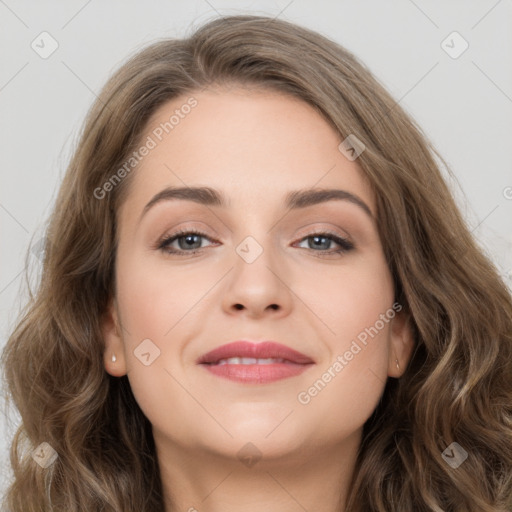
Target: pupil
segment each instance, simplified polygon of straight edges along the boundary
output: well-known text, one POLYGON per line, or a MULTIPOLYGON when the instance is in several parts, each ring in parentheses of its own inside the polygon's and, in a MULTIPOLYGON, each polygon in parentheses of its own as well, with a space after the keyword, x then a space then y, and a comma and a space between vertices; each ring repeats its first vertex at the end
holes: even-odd
POLYGON ((186 241, 186 246, 189 247, 194 244, 194 238, 196 238, 199 236, 197 235, 188 235, 184 237, 186 241))
POLYGON ((314 236, 313 238, 315 242, 315 244, 318 243, 319 240, 326 240, 326 237, 322 236, 314 236))

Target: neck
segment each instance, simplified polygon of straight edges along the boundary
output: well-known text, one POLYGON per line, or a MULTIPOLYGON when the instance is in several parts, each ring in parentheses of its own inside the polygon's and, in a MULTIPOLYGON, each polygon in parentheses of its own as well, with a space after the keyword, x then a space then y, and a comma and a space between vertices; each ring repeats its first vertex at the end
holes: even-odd
POLYGON ((360 443, 361 431, 358 431, 335 446, 330 446, 320 449, 315 445, 308 446, 304 444, 285 456, 271 458, 260 454, 252 444, 245 447, 246 458, 241 459, 237 449, 231 457, 204 448, 178 445, 154 432, 165 502, 165 512, 238 512, 242 509, 246 512, 290 512, 320 510, 324 512, 344 512, 345 505, 360 443))

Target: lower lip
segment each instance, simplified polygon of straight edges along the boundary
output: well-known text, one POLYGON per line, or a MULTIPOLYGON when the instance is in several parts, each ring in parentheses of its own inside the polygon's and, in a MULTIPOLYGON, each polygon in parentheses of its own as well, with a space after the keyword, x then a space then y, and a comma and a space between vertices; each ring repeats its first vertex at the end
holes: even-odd
POLYGON ((238 382, 263 384, 299 375, 311 366, 311 364, 279 363, 274 363, 270 364, 252 364, 248 365, 238 364, 226 364, 220 365, 206 364, 202 364, 207 370, 217 376, 238 382))

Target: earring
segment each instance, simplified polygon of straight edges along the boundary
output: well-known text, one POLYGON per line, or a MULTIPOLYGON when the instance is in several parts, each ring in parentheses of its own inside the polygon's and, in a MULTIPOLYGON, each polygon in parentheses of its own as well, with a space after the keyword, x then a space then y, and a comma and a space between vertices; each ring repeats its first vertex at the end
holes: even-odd
POLYGON ((398 359, 396 359, 396 364, 398 371, 400 369, 400 365, 399 364, 398 359))
POLYGON ((116 358, 115 354, 113 354, 111 359, 114 364, 116 362, 116 358))

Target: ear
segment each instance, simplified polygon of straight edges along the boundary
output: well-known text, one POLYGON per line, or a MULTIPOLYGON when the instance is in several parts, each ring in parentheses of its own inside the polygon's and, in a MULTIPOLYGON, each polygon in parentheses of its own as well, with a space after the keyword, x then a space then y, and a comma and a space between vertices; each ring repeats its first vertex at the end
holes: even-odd
POLYGON ((126 360, 124 350, 124 345, 122 337, 122 330, 120 325, 116 301, 114 297, 110 299, 107 309, 101 317, 100 324, 105 347, 104 358, 104 363, 106 371, 113 376, 119 377, 126 374, 126 360), (116 361, 111 360, 113 355, 115 355, 116 361))
POLYGON ((398 378, 402 376, 406 369, 412 355, 415 342, 412 329, 410 323, 410 316, 403 311, 398 311, 390 322, 390 345, 388 367, 388 376, 398 378), (397 359, 399 366, 397 368, 397 359))

